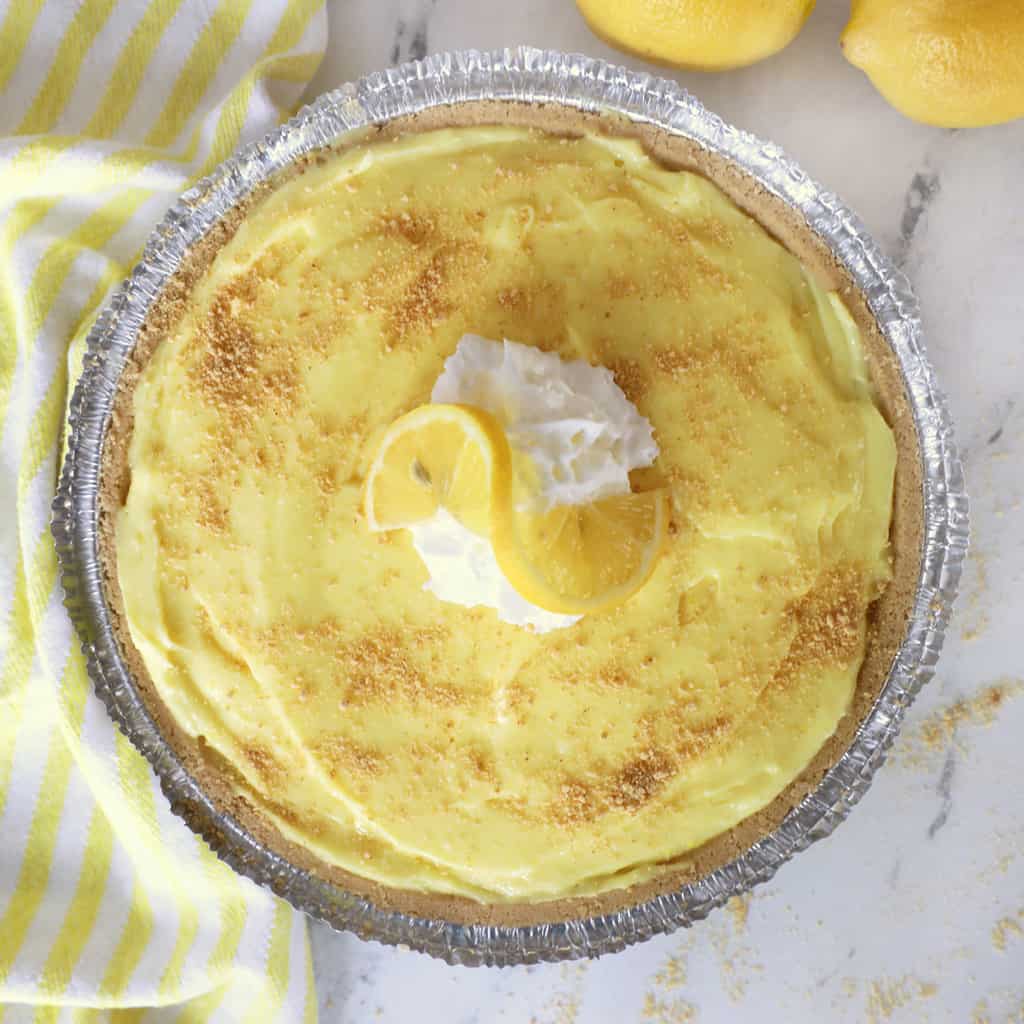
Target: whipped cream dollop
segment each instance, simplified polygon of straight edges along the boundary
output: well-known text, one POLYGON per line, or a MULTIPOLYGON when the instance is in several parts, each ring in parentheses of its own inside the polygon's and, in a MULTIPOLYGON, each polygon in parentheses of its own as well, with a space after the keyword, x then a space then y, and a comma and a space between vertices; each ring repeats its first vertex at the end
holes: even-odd
POLYGON ((511 446, 530 456, 541 480, 538 499, 544 506, 583 504, 630 491, 629 471, 652 464, 659 453, 650 423, 625 396, 609 369, 593 366, 583 360, 565 361, 556 354, 507 340, 501 343, 466 333, 448 360, 431 393, 433 403, 463 403, 491 413, 503 426, 511 446))
MULTIPOLYGON (((583 504, 630 491, 629 471, 651 465, 659 454, 651 425, 626 397, 607 368, 592 366, 583 360, 565 361, 555 354, 508 340, 499 342, 466 333, 448 360, 432 391, 431 402, 469 404, 492 414, 505 429, 510 445, 531 457, 541 485, 536 499, 541 506, 583 504)), ((581 617, 548 612, 526 600, 514 589, 500 569, 489 541, 471 532, 442 508, 430 519, 411 527, 413 545, 431 576, 425 587, 442 600, 468 607, 485 606, 495 609, 501 621, 543 633, 572 625, 581 617)))

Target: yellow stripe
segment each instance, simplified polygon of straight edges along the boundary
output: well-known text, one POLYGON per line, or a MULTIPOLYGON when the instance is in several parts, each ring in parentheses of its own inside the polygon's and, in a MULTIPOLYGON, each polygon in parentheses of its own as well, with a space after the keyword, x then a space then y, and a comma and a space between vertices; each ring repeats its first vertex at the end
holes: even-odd
MULTIPOLYGON (((278 81, 304 85, 312 78, 323 58, 323 53, 318 51, 309 53, 293 55, 274 59, 268 67, 263 77, 270 82, 278 81)), ((273 99, 278 121, 282 123, 295 115, 302 105, 302 93, 300 90, 290 104, 273 99)))
POLYGON ((274 34, 267 47, 264 56, 279 53, 292 49, 299 44, 313 15, 324 7, 324 0, 290 0, 274 34))
MULTIPOLYGON (((323 5, 323 0, 290 0, 261 58, 239 81, 222 105, 210 152, 204 164, 191 178, 193 182, 206 175, 235 149, 238 143, 256 82, 265 78, 277 62, 282 62, 287 73, 291 57, 279 55, 294 47, 301 40, 311 18, 323 5)), ((323 54, 299 55, 305 61, 311 78, 323 54)))
POLYGON ((179 1014, 172 1019, 171 1024, 205 1024, 217 1009, 223 1000, 226 993, 232 987, 232 982, 225 982, 201 996, 189 1001, 183 1005, 179 1014))
POLYGON ((0 63, 0 94, 4 91, 19 62, 43 4, 45 0, 13 0, 9 4, 5 19, 0 29, 0 38, 3 42, 0 63))
POLYGON ((242 78, 229 98, 224 102, 215 132, 210 154, 196 177, 203 177, 234 150, 243 129, 252 94, 258 81, 278 77, 287 78, 288 68, 296 68, 301 61, 307 69, 306 78, 310 77, 322 58, 322 54, 308 54, 295 57, 275 57, 262 59, 242 78), (285 71, 285 75, 277 75, 276 70, 280 65, 285 71))
MULTIPOLYGON (((34 196, 19 201, 3 225, 2 233, 0 233, 0 255, 5 261, 10 259, 12 247, 23 234, 37 225, 59 201, 57 197, 40 197, 34 196)), ((8 178, 6 172, 3 178, 6 190, 8 186, 8 178)))
MULTIPOLYGON (((152 193, 148 190, 135 189, 119 196, 96 211, 71 234, 49 248, 38 265, 28 292, 29 307, 17 336, 27 360, 36 346, 38 328, 44 323, 78 255, 86 248, 99 251, 123 226, 139 207, 152 193)), ((18 491, 20 499, 46 456, 57 443, 63 428, 66 375, 63 366, 58 366, 43 398, 34 410, 19 466, 18 491)), ((5 363, 11 362, 10 368, 0 376, 0 425, 7 420, 5 402, 14 372, 13 361, 7 356, 5 363)), ((19 318, 15 309, 13 316, 7 310, 7 318, 17 323, 19 318)))
POLYGON ((161 999, 165 1000, 178 992, 181 986, 181 975, 186 957, 194 942, 199 928, 199 914, 195 904, 190 902, 182 907, 177 940, 174 949, 159 983, 158 990, 161 999))
MULTIPOLYGON (((69 745, 60 731, 49 736, 42 786, 29 828, 29 833, 13 895, 0 922, 0 935, 4 936, 0 949, 0 984, 5 979, 18 954, 45 893, 67 790, 74 762, 69 745)), ((56 579, 56 556, 46 528, 34 547, 30 572, 24 574, 24 600, 15 599, 15 617, 12 646, 28 645, 27 657, 20 651, 8 652, 18 655, 19 680, 27 682, 36 625, 41 617, 56 579), (18 621, 27 610, 29 621, 18 621)), ((71 704, 72 712, 80 716, 84 711, 84 695, 81 704, 71 704)), ((3 801, 10 781, 8 765, 4 785, 3 801)), ((74 661, 69 652, 68 663, 74 661)), ((10 669, 5 667, 5 678, 10 669)))
MULTIPOLYGON (((45 458, 59 441, 65 420, 65 401, 69 384, 66 365, 58 364, 45 394, 34 412, 24 444, 18 475, 18 496, 21 501, 45 458)), ((76 338, 85 330, 113 282, 123 276, 123 267, 111 260, 86 302, 71 338, 76 338)))
POLYGON ((220 861, 203 840, 197 837, 200 858, 207 878, 212 888, 219 889, 222 919, 220 935, 208 961, 208 973, 215 977, 229 967, 236 956, 248 915, 246 900, 239 877, 220 861))
POLYGON ((4 936, 0 949, 0 985, 4 982, 20 950, 46 890, 68 783, 73 762, 70 750, 59 731, 50 736, 42 785, 13 894, 0 923, 0 935, 4 936))
MULTIPOLYGON (((10 642, 0 672, 0 700, 5 704, 24 689, 33 651, 31 639, 31 618, 28 599, 28 584, 23 555, 20 550, 15 569, 12 609, 7 629, 10 642)), ((0 798, 3 792, 3 775, 0 773, 0 798)), ((0 756, 4 753, 6 748, 0 748, 0 756)))
POLYGON ((17 130, 17 134, 38 134, 52 129, 61 115, 80 76, 82 63, 96 36, 111 14, 118 0, 88 0, 78 8, 61 41, 44 82, 17 130))
MULTIPOLYGON (((38 330, 45 321, 62 288, 75 260, 84 249, 100 250, 122 227, 152 193, 148 190, 128 190, 96 211, 72 233, 49 248, 38 265, 27 295, 29 306, 23 313, 21 330, 18 337, 26 359, 30 359, 38 340, 38 330)), ((58 441, 63 425, 63 409, 66 381, 64 368, 59 366, 44 396, 33 413, 19 469, 18 492, 21 498, 46 455, 58 441)), ((0 379, 0 403, 10 387, 10 379, 0 379)), ((4 418, 1 423, 6 419, 6 408, 0 411, 4 418)))
POLYGON ((21 333, 18 312, 21 307, 21 294, 12 258, 13 246, 18 237, 41 221, 53 206, 57 200, 32 200, 19 203, 0 230, 0 433, 7 416, 7 405, 16 365, 19 338, 21 333))
POLYGON ((114 1000, 122 995, 150 940, 154 925, 152 911, 147 895, 137 880, 133 887, 129 912, 117 946, 108 963, 99 991, 100 998, 114 1000))
POLYGON ((231 968, 236 957, 247 918, 247 908, 240 878, 223 864, 198 835, 196 841, 204 875, 211 886, 217 893, 222 918, 220 935, 206 966, 206 976, 212 980, 227 979, 205 994, 184 1004, 181 1013, 174 1018, 174 1024, 203 1024, 215 1011, 231 986, 231 968))
MULTIPOLYGON (((289 56, 285 54, 300 43, 314 14, 323 9, 323 0, 289 0, 289 3, 265 52, 264 59, 271 58, 270 68, 264 77, 271 78, 281 77, 288 78, 293 70, 302 65, 307 69, 306 77, 294 80, 309 82, 323 58, 323 51, 289 56), (283 74, 279 75, 274 70, 280 64, 283 74)), ((295 111, 283 111, 278 107, 279 120, 283 121, 295 111)))
POLYGON ((174 167, 189 165, 194 158, 200 141, 201 125, 196 125, 186 146, 178 154, 146 146, 125 146, 108 153, 102 160, 97 160, 75 148, 82 140, 81 136, 48 136, 30 141, 4 164, 0 165, 7 196, 46 197, 51 207, 69 191, 81 195, 108 190, 122 184, 129 184, 157 164, 165 164, 174 167))
POLYGON ((318 1016, 318 1009, 311 946, 308 927, 304 931, 304 951, 305 959, 306 995, 303 1019, 303 1024, 317 1024, 318 1016))
POLYGON ((4 336, 1 340, 3 361, 0 365, 0 426, 7 420, 7 403, 15 369, 17 348, 20 343, 27 357, 34 347, 36 331, 44 320, 78 254, 87 246, 102 246, 122 227, 124 222, 152 192, 145 190, 129 190, 95 212, 66 238, 51 245, 38 264, 30 285, 23 296, 17 288, 11 252, 18 237, 39 223, 53 207, 57 200, 31 200, 22 202, 7 223, 0 244, 0 285, 5 290, 0 299, 0 324, 4 336))
POLYGON ((93 812, 88 832, 82 870, 74 897, 48 956, 41 976, 41 988, 48 993, 59 994, 65 991, 84 948, 94 928, 106 889, 113 852, 113 830, 98 806, 93 812))
POLYGON ((62 367, 58 367, 43 397, 37 406, 24 441, 17 479, 19 507, 24 508, 25 493, 38 472, 45 457, 52 452, 63 421, 65 398, 66 376, 62 367))
MULTIPOLYGON (((15 187, 19 182, 38 183, 38 177, 50 165, 57 155, 70 149, 81 142, 81 136, 77 134, 49 134, 43 137, 24 140, 22 145, 7 156, 5 162, 0 163, 6 187, 11 194, 19 194, 19 189, 15 187)), ((41 190, 37 187, 26 195, 42 195, 41 190)), ((17 141, 8 138, 8 142, 17 141)))
MULTIPOLYGON (((48 525, 44 525, 31 548, 31 557, 28 561, 25 574, 26 582, 26 593, 29 617, 29 643, 33 641, 36 626, 41 621, 54 588, 57 576, 57 564, 56 551, 48 525)), ((23 553, 28 544, 27 539, 22 540, 23 553)), ((60 675, 63 669, 63 665, 56 670, 56 676, 60 675)), ((43 651, 44 659, 54 652, 43 651)), ((24 537, 25 531, 23 525, 21 531, 24 537)))
MULTIPOLYGON (((92 932, 107 885, 113 848, 113 831, 101 808, 95 805, 90 821, 80 875, 72 901, 45 963, 41 977, 41 989, 51 995, 59 995, 66 990, 82 952, 92 932)), ((84 656, 77 644, 73 644, 61 688, 66 697, 64 703, 68 713, 64 723, 70 742, 76 742, 83 726, 86 701, 91 689, 86 670, 84 656)))
MULTIPOLYGON (((113 1001, 122 995, 149 942, 154 925, 152 909, 147 895, 137 876, 133 887, 129 912, 117 946, 109 961, 98 991, 101 998, 113 1001)), ((119 747, 123 739, 122 733, 117 732, 117 741, 119 747)))
POLYGON ((108 138, 119 128, 134 102, 155 50, 169 24, 181 5, 182 0, 152 0, 122 50, 110 78, 105 94, 85 129, 84 135, 108 138))
POLYGON ((148 848, 160 848, 158 827, 151 778, 148 764, 119 729, 116 735, 116 751, 122 795, 130 805, 134 817, 146 827, 140 833, 148 848))
POLYGON ((278 55, 296 46, 301 39, 311 18, 323 6, 323 0, 290 0, 261 58, 239 82, 228 99, 224 102, 215 131, 210 153, 202 168, 197 172, 195 179, 205 176, 237 146, 256 82, 263 77, 265 68, 272 65, 274 61, 290 59, 278 55))
POLYGON ((65 735, 65 739, 73 753, 80 740, 84 722, 87 701, 92 689, 86 669, 85 658, 79 644, 72 640, 64 670, 60 677, 60 691, 58 702, 63 714, 59 715, 59 723, 65 735))
POLYGON ((23 560, 19 553, 15 576, 14 605, 9 633, 11 640, 0 681, 0 777, 0 817, 4 813, 15 753, 16 740, 27 701, 27 675, 32 653, 26 578, 23 560))
MULTIPOLYGON (((0 681, 0 700, 16 680, 26 681, 34 643, 34 627, 44 613, 56 574, 55 553, 47 531, 43 532, 30 574, 26 577, 23 559, 19 557, 15 578, 14 605, 9 633, 14 638, 0 681), (28 588, 28 576, 33 582, 28 588)), ((23 452, 18 475, 19 501, 58 438, 64 424, 64 400, 66 392, 66 375, 62 366, 58 366, 45 395, 34 413, 23 452)), ((13 742, 0 749, 0 810, 5 801, 13 753, 13 742)), ((87 313, 93 311, 102 299, 109 282, 102 280, 86 306, 87 313)), ((13 735, 20 717, 21 700, 5 716, 13 735)), ((48 652, 41 649, 40 654, 44 657, 48 652)))
MULTIPOLYGON (((10 642, 0 677, 0 707, 4 708, 3 735, 14 737, 27 699, 28 679, 34 648, 33 609, 41 591, 50 592, 56 581, 56 557, 53 543, 47 528, 38 539, 31 557, 32 570, 26 573, 24 551, 20 550, 15 571, 15 582, 11 615, 8 627, 10 642)), ((13 759, 13 742, 5 742, 0 748, 0 811, 4 807, 13 759)))
POLYGON ((286 995, 290 972, 290 947, 291 933, 294 911, 283 900, 275 899, 275 911, 267 960, 267 971, 270 990, 267 997, 266 1020, 276 1020, 286 995))
MULTIPOLYGON (((38 327, 44 322, 65 281, 74 261, 84 248, 100 251, 153 193, 146 189, 131 189, 100 207, 71 233, 51 246, 40 260, 27 293, 29 316, 19 317, 12 285, 13 277, 10 272, 0 274, 11 302, 0 302, 0 324, 6 327, 2 344, 0 370, 0 425, 6 420, 6 406, 16 364, 15 344, 19 339, 29 352, 34 349, 38 327)), ((20 203, 19 208, 5 226, 3 243, 0 252, 10 253, 16 238, 39 222, 54 205, 56 200, 20 203)), ((48 431, 55 441, 61 427, 59 422, 56 431, 48 431)), ((198 146, 198 128, 193 141, 198 146)))
MULTIPOLYGON (((34 349, 38 329, 45 321, 65 282, 66 278, 79 254, 85 249, 100 251, 123 227, 145 201, 153 195, 152 189, 128 189, 97 209, 70 234, 51 245, 39 262, 27 292, 28 310, 27 322, 18 333, 30 352, 34 349)), ((4 384, 9 389, 9 381, 0 380, 0 401, 4 396, 4 384)))
POLYGON ((203 164, 189 181, 196 181, 208 174, 234 149, 241 134, 254 85, 253 81, 247 74, 238 84, 231 94, 224 102, 218 118, 210 151, 203 164))
MULTIPOLYGON (((123 794, 131 805, 137 821, 145 827, 139 831, 146 850, 140 852, 147 858, 151 868, 159 871, 169 880, 177 873, 177 865, 164 845, 159 829, 152 778, 148 764, 119 731, 117 735, 117 753, 123 794)), ((179 983, 180 967, 194 938, 198 923, 198 912, 193 895, 180 889, 176 894, 180 917, 175 947, 161 980, 160 991, 162 996, 179 983)))
POLYGON ((292 83, 307 83, 318 68, 323 56, 321 52, 313 52, 276 57, 267 61, 262 75, 265 79, 286 81, 292 83))
POLYGON ((222 0, 203 28, 176 80, 160 115, 144 141, 146 145, 168 146, 176 139, 201 101, 223 58, 233 44, 245 22, 252 0, 222 0))
POLYGON ((60 1014, 61 1008, 58 1006, 40 1006, 33 1016, 33 1024, 56 1024, 60 1014))
MULTIPOLYGON (((71 393, 81 373, 86 346, 85 342, 100 308, 113 285, 125 277, 125 267, 111 260, 84 305, 82 314, 72 333, 67 355, 61 366, 61 371, 65 376, 65 394, 71 393)), ((62 415, 59 426, 58 476, 66 454, 67 437, 65 432, 68 424, 66 415, 62 415)))
POLYGON ((84 339, 92 329, 93 323, 103 303, 105 297, 112 287, 125 278, 128 268, 138 262, 142 251, 141 249, 124 264, 109 259, 106 268, 97 281, 91 294, 84 304, 80 315, 71 335, 71 344, 73 345, 84 339))
POLYGON ((19 551, 16 567, 12 609, 7 631, 10 641, 0 678, 0 707, 3 711, 1 734, 5 740, 0 746, 0 814, 5 806, 13 764, 15 739, 28 701, 28 682, 34 647, 35 634, 33 626, 42 593, 49 594, 56 581, 56 554, 48 529, 44 529, 30 558, 32 569, 26 573, 24 549, 19 551))
POLYGON ((127 190, 97 209, 70 233, 49 247, 37 266, 27 293, 28 307, 31 314, 28 327, 33 335, 43 323, 62 288, 75 260, 84 249, 101 250, 122 229, 124 225, 145 201, 153 195, 152 190, 135 188, 127 190))

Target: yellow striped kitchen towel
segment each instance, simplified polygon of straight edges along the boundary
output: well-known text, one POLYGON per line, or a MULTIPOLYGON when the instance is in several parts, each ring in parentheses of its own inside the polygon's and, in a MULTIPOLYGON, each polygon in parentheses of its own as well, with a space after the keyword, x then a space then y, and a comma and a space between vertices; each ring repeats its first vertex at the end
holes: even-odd
POLYGON ((313 1021, 317 1015, 307 935, 302 916, 226 867, 170 811, 147 765, 111 723, 89 684, 75 634, 62 604, 49 520, 69 385, 91 320, 140 253, 146 237, 178 194, 244 142, 258 137, 292 111, 323 54, 327 25, 321 0, 17 0, 0 1, 0 1022, 29 1021, 313 1021))

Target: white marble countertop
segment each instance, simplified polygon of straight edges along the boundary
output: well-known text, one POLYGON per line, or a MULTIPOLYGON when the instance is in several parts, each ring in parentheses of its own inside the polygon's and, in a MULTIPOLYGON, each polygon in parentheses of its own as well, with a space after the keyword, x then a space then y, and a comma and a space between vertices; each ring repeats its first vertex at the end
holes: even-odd
MULTIPOLYGON (((929 352, 957 422, 972 502, 973 545, 954 622, 936 677, 911 709, 903 734, 868 795, 835 834, 785 866, 775 880, 693 928, 593 962, 497 970, 453 968, 412 952, 392 950, 313 925, 312 937, 323 1022, 571 1024, 721 1022, 1024 1022, 1024 688, 1020 633, 1024 618, 1022 499, 1024 478, 1024 122, 987 129, 949 131, 916 125, 893 111, 838 51, 838 38, 849 7, 841 0, 822 0, 798 39, 782 54, 749 70, 716 75, 672 75, 722 117, 782 144, 809 173, 845 198, 912 279, 922 303, 929 352)), ((329 50, 310 95, 394 63, 443 49, 531 44, 599 56, 637 68, 647 67, 608 48, 590 33, 570 0, 331 0, 329 50)))

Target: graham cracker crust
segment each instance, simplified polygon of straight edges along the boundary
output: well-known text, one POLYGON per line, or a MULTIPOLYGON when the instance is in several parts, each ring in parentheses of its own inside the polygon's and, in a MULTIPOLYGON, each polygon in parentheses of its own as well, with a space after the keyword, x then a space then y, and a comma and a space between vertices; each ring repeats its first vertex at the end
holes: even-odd
MULTIPOLYGON (((776 828, 845 752, 879 693, 903 637, 916 590, 923 536, 922 468, 917 433, 897 360, 881 333, 862 293, 822 240, 808 226, 800 213, 767 191, 735 165, 690 140, 615 116, 585 113, 557 105, 488 101, 427 110, 363 132, 338 150, 378 139, 444 127, 497 124, 532 127, 562 136, 601 133, 638 138, 653 157, 668 167, 697 171, 714 181, 738 206, 759 222, 829 287, 838 290, 861 330, 880 409, 895 434, 898 453, 891 532, 894 579, 869 610, 867 651, 850 710, 810 764, 774 801, 730 830, 668 863, 651 881, 589 897, 576 897, 538 903, 486 904, 462 897, 432 894, 387 887, 324 862, 285 837, 234 789, 214 750, 184 733, 163 703, 129 634, 118 579, 114 533, 117 513, 126 500, 130 479, 127 452, 134 421, 133 402, 135 383, 153 351, 179 319, 194 286, 253 205, 283 180, 301 173, 312 162, 326 160, 326 153, 312 154, 273 181, 263 185, 198 243, 155 301, 119 382, 102 452, 99 525, 100 555, 113 626, 125 661, 161 734, 205 793, 222 812, 234 818, 259 841, 295 865, 369 900, 382 909, 461 924, 526 925, 556 922, 611 913, 680 888, 732 860, 776 828)), ((184 816, 194 828, 198 824, 185 808, 184 816)))

